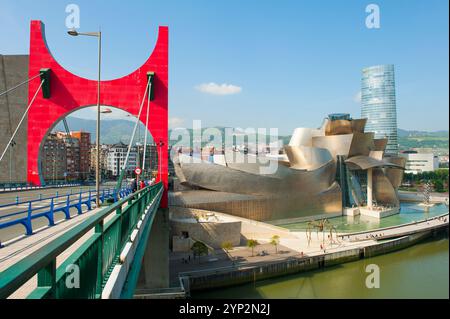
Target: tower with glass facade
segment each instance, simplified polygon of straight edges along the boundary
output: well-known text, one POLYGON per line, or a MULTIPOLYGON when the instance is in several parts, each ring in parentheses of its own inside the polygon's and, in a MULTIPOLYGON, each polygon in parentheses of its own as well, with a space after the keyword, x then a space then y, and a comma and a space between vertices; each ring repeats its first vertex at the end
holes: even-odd
POLYGON ((388 138, 388 142, 386 148, 386 154, 398 155, 397 122, 395 84, 394 65, 378 65, 362 69, 362 88, 361 93, 362 107, 361 118, 367 118, 366 132, 375 132, 375 138, 388 138))

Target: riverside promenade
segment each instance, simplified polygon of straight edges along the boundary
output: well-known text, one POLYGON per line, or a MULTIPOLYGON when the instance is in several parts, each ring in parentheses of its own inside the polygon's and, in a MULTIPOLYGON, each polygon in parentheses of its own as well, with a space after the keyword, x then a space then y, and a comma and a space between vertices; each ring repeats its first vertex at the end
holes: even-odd
POLYGON ((216 288, 260 280, 288 274, 316 269, 328 266, 383 254, 410 246, 432 235, 436 232, 446 230, 448 235, 449 213, 419 222, 355 233, 341 233, 331 238, 325 233, 317 233, 313 232, 309 244, 305 231, 290 232, 290 236, 281 236, 277 249, 266 240, 259 238, 260 245, 255 248, 253 257, 250 247, 238 247, 226 253, 218 249, 215 255, 206 257, 200 260, 192 260, 188 263, 183 262, 180 255, 172 255, 171 264, 171 282, 176 282, 179 277, 189 281, 190 290, 216 288))

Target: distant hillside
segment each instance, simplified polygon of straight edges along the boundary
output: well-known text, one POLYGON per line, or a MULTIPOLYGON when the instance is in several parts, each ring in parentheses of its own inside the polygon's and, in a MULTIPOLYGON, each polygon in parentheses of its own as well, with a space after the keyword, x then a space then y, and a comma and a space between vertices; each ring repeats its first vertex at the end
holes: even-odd
MULTIPOLYGON (((398 129, 400 149, 421 148, 448 149, 449 145, 449 131, 441 131, 429 132, 398 129)), ((101 142, 105 144, 112 144, 120 142, 129 143, 134 126, 134 122, 125 120, 105 120, 101 122, 101 134, 102 138, 101 142)), ((72 117, 68 117, 67 121, 70 129, 74 131, 81 130, 91 133, 91 141, 95 143, 95 135, 96 121, 83 119, 72 117)), ((176 143, 182 138, 178 136, 179 131, 175 130, 169 130, 169 138, 174 137, 169 141, 172 145, 176 143)), ((140 123, 140 141, 143 141, 145 129, 144 125, 140 123)), ((286 144, 290 142, 291 135, 278 137, 286 144)), ((222 136, 225 136, 226 127, 215 127, 221 132, 222 136)), ((64 126, 60 122, 55 129, 64 131, 64 126)), ((191 141, 193 137, 193 129, 187 129, 191 141)), ((202 134, 209 133, 204 131, 209 128, 202 128, 202 134)), ((138 129, 136 140, 138 140, 139 134, 138 129)), ((256 136, 250 136, 251 139, 256 136)), ((267 142, 270 140, 267 137, 267 142)))
POLYGON ((448 153, 449 145, 449 132, 447 131, 428 132, 418 131, 411 131, 399 130, 398 141, 400 150, 405 150, 423 148, 431 149, 436 150, 436 153, 448 153))
MULTIPOLYGON (((103 120, 100 127, 101 137, 101 144, 114 144, 120 142, 129 143, 135 123, 127 120, 103 120)), ((72 117, 68 117, 67 121, 70 131, 78 131, 80 130, 91 133, 91 142, 94 143, 96 136, 96 120, 89 120, 72 117)), ((144 139, 145 126, 141 123, 137 131, 135 140, 137 141, 140 134, 140 140, 143 141, 144 139)), ((56 126, 54 130, 65 131, 62 121, 56 126)))
POLYGON ((432 132, 422 131, 408 130, 398 129, 398 137, 425 137, 423 136, 432 137, 444 137, 448 138, 449 136, 449 131, 436 131, 432 132))

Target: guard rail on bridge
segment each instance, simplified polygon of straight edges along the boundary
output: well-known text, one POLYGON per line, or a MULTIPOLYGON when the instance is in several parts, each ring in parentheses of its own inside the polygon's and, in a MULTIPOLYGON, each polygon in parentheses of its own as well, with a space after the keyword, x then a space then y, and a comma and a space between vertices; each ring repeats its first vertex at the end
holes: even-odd
MULTIPOLYGON (((27 297, 32 299, 49 298, 67 299, 81 298, 92 299, 101 298, 102 292, 114 266, 120 262, 120 255, 126 245, 133 240, 132 233, 138 228, 143 229, 147 238, 163 192, 163 183, 158 183, 132 194, 95 214, 51 242, 0 273, 0 298, 7 298, 33 277, 37 274, 38 287, 27 297), (93 229, 93 234, 85 241, 57 268, 56 258, 73 244, 93 229), (80 285, 76 287, 67 285, 66 281, 70 281, 76 267, 80 285)), ((134 291, 141 262, 140 258, 136 257, 130 268, 130 274, 127 278, 126 287, 127 291, 134 291)), ((135 256, 141 256, 146 247, 146 243, 139 243, 135 256)))
MULTIPOLYGON (((88 210, 92 210, 91 203, 96 201, 95 191, 89 190, 87 191, 62 195, 51 196, 44 198, 41 195, 38 199, 25 201, 20 201, 17 196, 15 203, 4 204, 0 205, 1 208, 15 207, 19 205, 28 205, 27 209, 7 214, 0 216, 0 229, 7 228, 16 225, 23 225, 26 231, 26 235, 33 235, 33 227, 32 220, 45 217, 48 221, 48 226, 55 226, 54 214, 60 212, 64 213, 66 220, 71 218, 70 211, 71 208, 77 208, 78 214, 82 214, 82 205, 86 205, 88 210), (51 202, 47 205, 40 205, 33 207, 34 204, 47 200, 51 202)), ((99 198, 102 204, 108 199, 112 198, 116 202, 119 198, 123 198, 129 195, 132 191, 128 188, 123 188, 118 192, 114 189, 102 189, 99 198)), ((1 241, 0 246, 1 249, 1 241)))
POLYGON ((71 183, 63 182, 48 183, 44 186, 37 186, 32 184, 26 183, 16 183, 12 182, 10 183, 0 183, 0 193, 7 192, 23 191, 28 190, 42 189, 53 188, 67 187, 80 186, 84 185, 84 182, 69 182, 71 183))

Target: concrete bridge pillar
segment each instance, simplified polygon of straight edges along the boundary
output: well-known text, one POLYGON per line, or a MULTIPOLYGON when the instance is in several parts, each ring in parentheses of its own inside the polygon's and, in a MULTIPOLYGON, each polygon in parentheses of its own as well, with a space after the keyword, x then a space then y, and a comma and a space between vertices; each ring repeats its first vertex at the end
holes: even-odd
POLYGON ((138 284, 138 289, 152 289, 169 288, 169 210, 166 208, 159 208, 155 217, 150 234, 145 253, 138 284))

